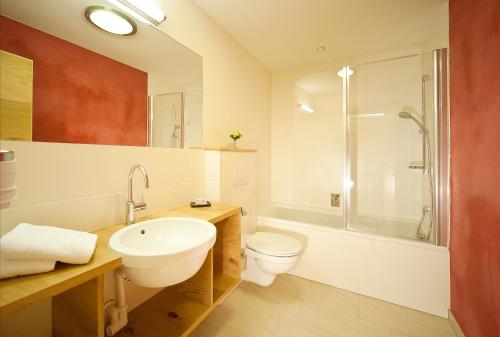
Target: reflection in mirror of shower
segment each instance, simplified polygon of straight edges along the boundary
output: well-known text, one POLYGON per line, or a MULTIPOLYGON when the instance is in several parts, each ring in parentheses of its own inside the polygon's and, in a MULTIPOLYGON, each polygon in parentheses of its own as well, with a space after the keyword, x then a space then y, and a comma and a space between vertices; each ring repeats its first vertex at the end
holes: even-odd
MULTIPOLYGON (((434 197, 432 161, 432 150, 429 132, 425 125, 426 107, 426 82, 430 79, 430 75, 427 74, 422 76, 422 120, 420 120, 412 113, 405 111, 398 112, 398 117, 412 120, 419 128, 419 133, 422 134, 422 164, 420 165, 415 162, 410 162, 408 167, 411 169, 422 169, 423 174, 428 176, 429 193, 431 202, 431 206, 423 205, 422 209, 422 213, 417 226, 416 237, 421 240, 429 240, 434 227, 434 214, 432 206, 434 205, 434 197), (423 227, 427 215, 429 215, 429 227, 424 231, 423 227)), ((402 109, 407 111, 407 106, 402 109)))
POLYGON ((151 132, 150 138, 151 140, 151 146, 158 147, 183 148, 183 93, 168 93, 154 96, 150 114, 151 132))
POLYGON ((178 139, 177 132, 180 128, 180 125, 177 120, 177 116, 176 113, 177 107, 175 104, 171 104, 170 106, 172 111, 173 121, 173 128, 171 136, 171 147, 174 148, 176 147, 177 137, 178 139))

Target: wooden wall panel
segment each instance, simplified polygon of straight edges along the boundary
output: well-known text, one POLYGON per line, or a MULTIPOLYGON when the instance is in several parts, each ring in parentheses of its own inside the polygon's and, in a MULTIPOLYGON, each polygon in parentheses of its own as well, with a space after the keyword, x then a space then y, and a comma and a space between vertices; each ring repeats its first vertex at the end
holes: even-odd
POLYGON ((33 77, 33 61, 23 57, 0 50, 0 139, 9 140, 32 140, 32 99, 33 77))

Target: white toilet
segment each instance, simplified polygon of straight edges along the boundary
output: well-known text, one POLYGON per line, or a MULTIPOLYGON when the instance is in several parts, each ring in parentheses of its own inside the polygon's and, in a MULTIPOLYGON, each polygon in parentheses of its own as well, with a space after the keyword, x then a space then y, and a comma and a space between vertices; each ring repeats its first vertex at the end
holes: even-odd
POLYGON ((297 265, 303 252, 303 247, 301 242, 291 237, 285 235, 267 232, 256 232, 245 239, 245 252, 247 259, 247 265, 246 270, 242 272, 242 279, 251 282, 264 286, 270 286, 277 275, 288 272, 297 265))

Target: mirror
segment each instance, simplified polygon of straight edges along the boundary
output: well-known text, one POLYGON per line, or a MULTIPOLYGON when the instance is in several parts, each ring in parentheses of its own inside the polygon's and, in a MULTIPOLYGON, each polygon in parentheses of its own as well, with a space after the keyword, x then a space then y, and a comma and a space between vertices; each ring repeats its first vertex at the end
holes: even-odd
POLYGON ((134 34, 126 36, 111 34, 96 27, 86 19, 85 12, 89 6, 101 6, 124 12, 105 0, 2 0, 0 22, 1 89, 0 94, 0 139, 52 142, 185 148, 202 146, 202 58, 158 29, 127 15, 137 29, 134 34))

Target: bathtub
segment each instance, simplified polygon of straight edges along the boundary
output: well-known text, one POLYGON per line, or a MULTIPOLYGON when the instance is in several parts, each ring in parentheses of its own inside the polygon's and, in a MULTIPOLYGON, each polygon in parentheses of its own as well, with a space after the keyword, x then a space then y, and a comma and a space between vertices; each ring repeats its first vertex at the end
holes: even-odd
MULTIPOLYGON (((305 246, 305 252, 298 265, 290 274, 418 310, 447 318, 450 304, 449 271, 449 251, 447 247, 442 247, 419 241, 381 235, 379 232, 373 233, 345 230, 343 226, 343 218, 339 215, 323 212, 277 207, 273 207, 258 215, 258 225, 260 230, 287 234, 301 240, 305 246)), ((378 228, 377 219, 372 220, 374 225, 370 226, 370 220, 366 218, 362 221, 367 228, 378 228)))

